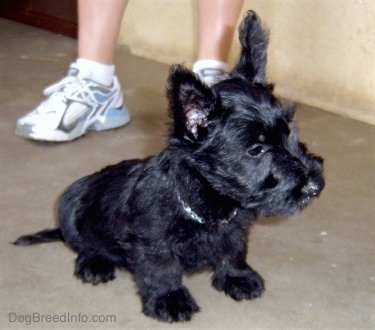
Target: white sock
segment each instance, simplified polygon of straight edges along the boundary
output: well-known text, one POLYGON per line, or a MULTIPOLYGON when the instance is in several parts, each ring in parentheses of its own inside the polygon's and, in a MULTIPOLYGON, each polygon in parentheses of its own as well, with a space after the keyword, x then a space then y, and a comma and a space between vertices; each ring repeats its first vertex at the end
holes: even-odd
POLYGON ((227 72, 228 70, 228 64, 224 62, 216 60, 212 60, 209 59, 205 60, 200 60, 196 61, 193 65, 193 72, 198 73, 203 69, 218 69, 227 72))
POLYGON ((112 83, 115 71, 115 65, 109 65, 87 59, 83 58, 79 58, 71 65, 80 70, 78 76, 82 78, 87 78, 92 80, 98 83, 109 87, 112 83))

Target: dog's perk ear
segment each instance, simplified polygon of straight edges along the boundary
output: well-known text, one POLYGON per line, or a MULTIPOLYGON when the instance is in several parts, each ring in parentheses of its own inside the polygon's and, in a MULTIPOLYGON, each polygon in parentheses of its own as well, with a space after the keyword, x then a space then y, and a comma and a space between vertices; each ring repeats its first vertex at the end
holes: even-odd
POLYGON ((171 67, 169 79, 168 93, 170 114, 173 120, 173 129, 172 136, 177 138, 189 140, 191 142, 197 142, 202 139, 207 131, 208 121, 209 115, 214 111, 216 99, 214 92, 206 85, 191 71, 181 65, 175 65, 171 67))
POLYGON ((262 28, 261 21, 260 19, 254 11, 248 11, 246 16, 243 20, 239 27, 239 40, 242 47, 240 57, 232 72, 232 75, 238 75, 247 80, 253 83, 258 83, 266 86, 266 68, 267 56, 268 32, 262 28))

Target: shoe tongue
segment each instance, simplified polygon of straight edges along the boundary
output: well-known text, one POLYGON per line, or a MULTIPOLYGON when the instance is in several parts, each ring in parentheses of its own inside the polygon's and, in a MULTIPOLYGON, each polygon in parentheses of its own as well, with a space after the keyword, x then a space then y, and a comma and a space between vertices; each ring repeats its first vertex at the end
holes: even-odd
POLYGON ((72 64, 69 68, 67 74, 67 76, 76 77, 82 79, 90 79, 91 77, 91 72, 88 70, 83 69, 85 68, 80 68, 72 64))
POLYGON ((201 73, 203 77, 210 76, 222 76, 226 73, 222 70, 217 68, 207 68, 203 69, 199 72, 201 73))
POLYGON ((70 66, 67 73, 67 76, 71 76, 74 77, 78 76, 79 70, 79 69, 72 66, 70 66))

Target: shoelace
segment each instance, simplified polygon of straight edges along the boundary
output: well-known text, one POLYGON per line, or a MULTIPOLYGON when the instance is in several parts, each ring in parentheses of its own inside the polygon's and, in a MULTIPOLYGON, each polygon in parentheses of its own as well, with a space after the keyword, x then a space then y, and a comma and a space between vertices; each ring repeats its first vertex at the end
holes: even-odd
MULTIPOLYGON (((65 104, 67 103, 67 100, 75 100, 79 102, 83 101, 91 105, 95 105, 95 98, 92 92, 89 87, 89 83, 75 76, 68 76, 55 83, 45 88, 44 93, 48 98, 41 105, 37 110, 40 113, 47 113, 51 111, 51 107, 48 106, 47 103, 52 102, 59 102, 65 104)), ((62 107, 60 111, 63 111, 62 107)))

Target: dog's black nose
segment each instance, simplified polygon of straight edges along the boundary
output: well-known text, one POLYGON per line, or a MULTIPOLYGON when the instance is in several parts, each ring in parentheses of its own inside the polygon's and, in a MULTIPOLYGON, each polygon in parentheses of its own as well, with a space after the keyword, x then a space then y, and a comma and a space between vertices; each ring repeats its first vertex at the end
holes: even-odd
POLYGON ((310 180, 312 179, 308 180, 307 184, 302 187, 301 192, 306 195, 311 196, 311 197, 318 196, 324 186, 324 184, 323 180, 310 180))

